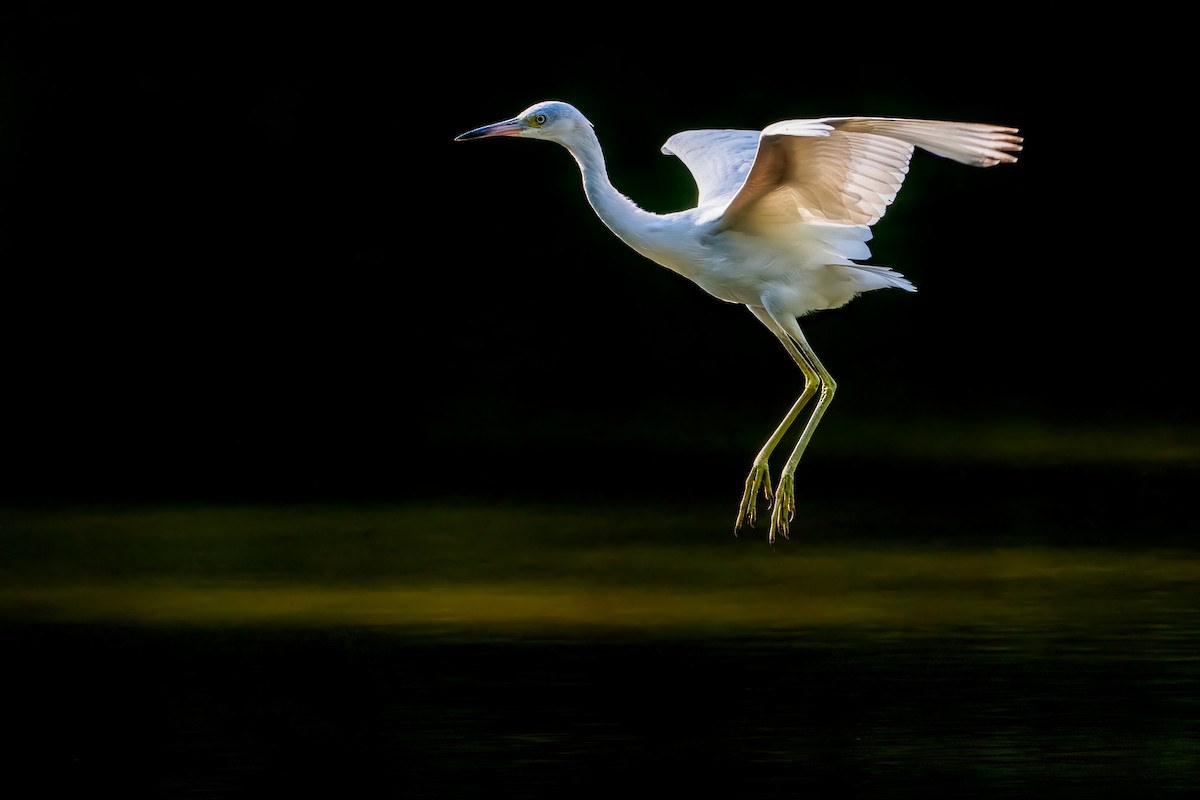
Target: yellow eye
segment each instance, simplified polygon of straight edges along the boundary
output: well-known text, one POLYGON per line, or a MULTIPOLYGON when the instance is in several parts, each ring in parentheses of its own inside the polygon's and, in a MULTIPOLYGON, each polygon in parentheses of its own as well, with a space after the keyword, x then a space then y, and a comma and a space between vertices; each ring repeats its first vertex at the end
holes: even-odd
POLYGON ((547 115, 543 114, 536 114, 531 117, 532 124, 536 127, 540 127, 546 123, 548 119, 547 115))

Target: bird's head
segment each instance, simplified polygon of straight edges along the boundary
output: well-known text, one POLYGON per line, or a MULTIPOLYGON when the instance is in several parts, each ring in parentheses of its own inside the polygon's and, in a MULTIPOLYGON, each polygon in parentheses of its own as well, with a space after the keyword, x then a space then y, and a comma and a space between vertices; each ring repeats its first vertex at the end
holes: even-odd
POLYGON ((572 105, 559 101, 544 101, 531 106, 513 118, 483 126, 466 132, 456 137, 455 141, 462 141, 494 137, 516 137, 549 140, 567 146, 580 137, 591 135, 591 123, 572 105))

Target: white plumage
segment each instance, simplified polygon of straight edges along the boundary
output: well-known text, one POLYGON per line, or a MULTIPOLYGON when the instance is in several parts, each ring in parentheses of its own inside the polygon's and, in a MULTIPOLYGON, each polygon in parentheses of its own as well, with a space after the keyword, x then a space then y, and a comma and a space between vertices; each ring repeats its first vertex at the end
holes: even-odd
POLYGON ((533 104, 516 117, 467 131, 457 141, 503 136, 542 139, 563 145, 579 164, 586 196, 601 220, 623 241, 642 255, 690 279, 717 299, 745 305, 781 342, 805 376, 805 389, 755 458, 746 482, 734 529, 755 522, 759 489, 772 501, 768 460, 807 402, 820 393, 775 488, 768 538, 786 536, 794 511, 794 470, 832 397, 837 386, 807 342, 796 320, 811 311, 839 308, 862 292, 889 287, 916 291, 908 280, 890 268, 860 263, 870 257, 871 226, 880 220, 900 189, 916 147, 970 166, 986 167, 1015 162, 1023 140, 1015 128, 988 124, 872 117, 837 117, 776 122, 762 130, 689 130, 670 136, 661 151, 680 158, 691 172, 699 189, 696 207, 662 215, 642 209, 615 189, 608 177, 603 153, 591 123, 574 107, 558 100, 533 104))

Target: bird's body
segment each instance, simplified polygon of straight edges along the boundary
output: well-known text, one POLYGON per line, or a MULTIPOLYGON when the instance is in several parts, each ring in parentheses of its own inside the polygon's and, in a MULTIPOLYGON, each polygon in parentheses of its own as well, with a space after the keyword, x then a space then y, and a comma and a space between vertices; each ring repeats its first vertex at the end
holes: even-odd
POLYGON ((837 386, 806 341, 796 320, 810 312, 838 308, 863 292, 883 288, 916 289, 905 277, 889 268, 859 263, 870 257, 871 227, 881 218, 903 182, 915 146, 962 163, 983 167, 1015 162, 1022 140, 1014 128, 985 124, 865 117, 781 121, 761 130, 693 130, 675 134, 663 145, 662 152, 679 157, 693 174, 700 193, 695 208, 664 214, 647 211, 619 192, 609 179, 603 153, 591 123, 572 105, 549 100, 530 107, 514 118, 463 133, 458 140, 508 136, 551 140, 565 147, 578 162, 588 202, 613 233, 641 255, 691 280, 717 299, 746 306, 782 343, 805 376, 805 389, 757 456, 745 486, 736 526, 754 523, 759 489, 771 500, 768 458, 805 406, 819 392, 816 404, 783 470, 775 494, 769 537, 786 536, 794 510, 794 471, 837 386))

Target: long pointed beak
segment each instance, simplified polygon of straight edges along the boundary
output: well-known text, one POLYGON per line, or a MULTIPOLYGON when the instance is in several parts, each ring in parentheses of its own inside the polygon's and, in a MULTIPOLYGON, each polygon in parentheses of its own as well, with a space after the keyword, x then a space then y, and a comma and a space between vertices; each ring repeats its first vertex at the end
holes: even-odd
POLYGON ((524 124, 516 118, 479 127, 466 132, 456 137, 454 141, 461 141, 494 137, 519 135, 524 128, 524 124))

